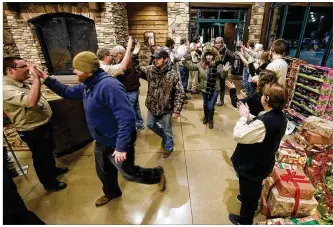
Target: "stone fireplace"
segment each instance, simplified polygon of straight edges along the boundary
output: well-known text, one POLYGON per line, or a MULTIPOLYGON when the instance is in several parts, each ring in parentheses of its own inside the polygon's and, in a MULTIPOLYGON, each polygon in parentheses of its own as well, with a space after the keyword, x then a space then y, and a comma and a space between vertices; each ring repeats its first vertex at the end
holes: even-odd
POLYGON ((4 56, 19 56, 41 67, 46 70, 51 74, 59 75, 70 74, 72 56, 85 49, 96 52, 97 48, 111 48, 117 44, 126 45, 128 34, 128 21, 127 16, 126 3, 114 3, 109 2, 105 3, 19 3, 5 3, 4 8, 3 20, 4 28, 4 56))

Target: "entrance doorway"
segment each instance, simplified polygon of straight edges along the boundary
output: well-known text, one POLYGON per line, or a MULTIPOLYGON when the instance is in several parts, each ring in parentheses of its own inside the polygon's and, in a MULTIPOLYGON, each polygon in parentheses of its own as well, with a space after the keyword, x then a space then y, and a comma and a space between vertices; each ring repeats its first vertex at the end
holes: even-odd
POLYGON ((236 44, 238 40, 244 41, 246 33, 245 34, 244 29, 247 19, 248 9, 223 9, 211 9, 195 8, 191 8, 190 35, 189 37, 193 38, 197 36, 201 37, 203 43, 209 42, 213 38, 219 37, 223 37, 225 43, 230 50, 235 50, 236 44))

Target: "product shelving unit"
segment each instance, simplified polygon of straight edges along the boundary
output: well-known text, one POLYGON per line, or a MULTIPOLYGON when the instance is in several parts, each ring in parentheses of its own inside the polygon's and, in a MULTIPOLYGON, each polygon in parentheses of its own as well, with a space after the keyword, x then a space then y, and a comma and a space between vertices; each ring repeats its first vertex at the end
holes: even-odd
POLYGON ((286 87, 288 91, 289 102, 292 98, 292 92, 297 75, 299 71, 299 66, 302 64, 306 64, 306 62, 302 60, 296 58, 292 58, 292 57, 287 56, 283 58, 287 63, 288 65, 288 71, 286 79, 286 87))
POLYGON ((293 88, 291 91, 291 97, 289 101, 288 107, 285 111, 288 118, 294 121, 298 125, 302 124, 306 117, 311 116, 316 116, 331 120, 333 115, 332 116, 333 94, 332 90, 333 78, 333 69, 309 64, 300 64, 298 72, 295 78, 293 88))

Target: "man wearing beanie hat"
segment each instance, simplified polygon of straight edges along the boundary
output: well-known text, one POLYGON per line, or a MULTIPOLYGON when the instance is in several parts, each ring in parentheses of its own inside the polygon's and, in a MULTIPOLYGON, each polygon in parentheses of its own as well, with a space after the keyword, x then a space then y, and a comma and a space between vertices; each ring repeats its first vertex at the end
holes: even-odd
POLYGON ((135 156, 134 144, 136 139, 136 132, 134 112, 127 97, 124 87, 120 82, 98 67, 98 60, 96 54, 85 51, 78 54, 73 60, 74 73, 78 76, 78 80, 83 83, 73 86, 64 85, 54 78, 48 77, 44 72, 39 72, 39 76, 43 78, 45 85, 59 95, 67 99, 82 99, 88 127, 92 136, 96 140, 95 149, 95 162, 98 176, 102 182, 104 195, 99 198, 96 202, 96 206, 101 206, 116 198, 120 197, 122 193, 117 181, 118 171, 120 171, 126 180, 147 184, 158 184, 161 191, 165 190, 166 185, 163 168, 159 166, 153 169, 134 166, 135 156))

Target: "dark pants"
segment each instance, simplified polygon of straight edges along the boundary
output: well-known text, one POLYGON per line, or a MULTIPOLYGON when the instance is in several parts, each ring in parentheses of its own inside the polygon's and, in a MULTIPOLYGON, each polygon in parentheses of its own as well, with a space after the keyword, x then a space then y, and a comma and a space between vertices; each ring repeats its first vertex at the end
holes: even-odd
POLYGON ((260 198, 262 189, 262 182, 260 181, 251 181, 246 178, 242 176, 239 176, 239 185, 241 197, 242 205, 241 203, 240 216, 242 219, 242 223, 240 224, 250 225, 253 223, 253 219, 258 206, 258 202, 260 198))
POLYGON ((17 191, 16 186, 9 173, 4 167, 3 178, 3 224, 6 225, 45 225, 45 223, 41 220, 32 212, 28 210, 22 199, 17 191))
POLYGON ((111 199, 118 197, 122 194, 121 190, 118 184, 118 171, 120 171, 126 180, 146 184, 156 184, 160 182, 161 170, 157 168, 143 168, 139 166, 134 165, 135 161, 135 157, 134 142, 136 137, 134 134, 133 139, 128 148, 126 159, 124 162, 116 164, 115 161, 115 157, 113 156, 114 148, 106 147, 96 141, 95 150, 95 161, 97 174, 103 185, 103 191, 106 196, 111 199))
POLYGON ((220 78, 220 101, 224 101, 225 89, 225 79, 220 78))
POLYGON ((30 149, 32 153, 33 164, 37 175, 42 185, 47 188, 51 188, 57 186, 56 173, 56 164, 53 155, 54 145, 52 131, 51 123, 47 124, 39 127, 33 130, 29 131, 22 131, 18 132, 22 140, 27 144, 30 149))
POLYGON ((182 85, 184 89, 184 91, 186 91, 188 86, 189 75, 189 71, 183 66, 179 65, 179 70, 181 77, 182 85))

